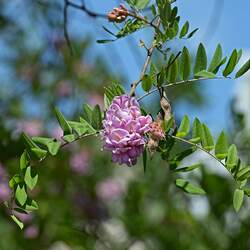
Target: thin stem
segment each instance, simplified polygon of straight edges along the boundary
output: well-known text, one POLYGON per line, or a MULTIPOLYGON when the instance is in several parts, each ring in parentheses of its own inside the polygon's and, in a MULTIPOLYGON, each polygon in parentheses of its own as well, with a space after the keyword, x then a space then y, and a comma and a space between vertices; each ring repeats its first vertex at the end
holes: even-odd
POLYGON ((217 158, 216 157, 216 156, 212 154, 212 153, 205 149, 201 146, 198 144, 194 143, 182 138, 172 135, 169 135, 173 138, 178 141, 191 145, 197 148, 206 153, 213 158, 223 166, 230 174, 231 175, 232 175, 230 171, 229 171, 224 163, 217 158))
POLYGON ((82 5, 79 5, 71 2, 67 0, 68 4, 68 6, 69 6, 76 9, 80 10, 84 12, 89 16, 95 18, 100 18, 107 19, 107 15, 102 13, 98 13, 87 8, 84 2, 83 1, 82 5))
POLYGON ((88 134, 83 135, 78 137, 72 141, 70 142, 66 142, 59 147, 62 148, 71 143, 73 143, 77 141, 85 138, 88 137, 92 136, 97 135, 99 134, 98 130, 97 132, 95 132, 88 134))
MULTIPOLYGON (((213 80, 229 79, 233 79, 229 77, 215 77, 213 78, 202 78, 186 80, 175 82, 163 85, 160 87, 166 88, 179 85, 183 84, 194 83, 199 82, 197 81, 213 80)), ((137 99, 139 101, 155 92, 159 91, 157 90, 159 89, 155 88, 153 89, 137 99)))
MULTIPOLYGON (((151 60, 153 53, 154 50, 156 46, 155 42, 156 34, 157 36, 157 31, 155 31, 153 40, 151 46, 148 50, 147 56, 141 72, 140 77, 137 81, 134 82, 131 86, 130 96, 133 96, 135 92, 137 86, 139 85, 143 78, 146 72, 151 60)), ((159 27, 160 23, 160 17, 157 21, 157 27, 159 27)))
MULTIPOLYGON (((83 135, 76 138, 72 141, 70 142, 66 142, 60 145, 60 149, 61 149, 67 145, 71 143, 73 143, 77 141, 91 136, 97 135, 100 133, 98 132, 99 131, 88 134, 83 135)), ((47 158, 46 155, 45 157, 39 160, 38 162, 41 163, 47 158)))
POLYGON ((64 36, 67 44, 70 50, 71 55, 73 55, 73 47, 72 47, 68 32, 68 27, 67 29, 68 23, 68 8, 69 4, 68 0, 64 0, 64 6, 63 11, 64 21, 63 25, 64 31, 64 36))

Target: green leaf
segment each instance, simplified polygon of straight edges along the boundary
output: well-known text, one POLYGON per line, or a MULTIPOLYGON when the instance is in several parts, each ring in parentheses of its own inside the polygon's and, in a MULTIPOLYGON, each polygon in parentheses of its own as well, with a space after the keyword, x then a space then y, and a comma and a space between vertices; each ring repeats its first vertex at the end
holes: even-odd
POLYGON ((165 77, 165 73, 163 69, 157 74, 157 85, 160 86, 164 83, 165 77))
POLYGON ((164 120, 162 126, 165 133, 169 131, 174 125, 174 118, 172 117, 168 120, 164 120))
POLYGON ((236 49, 234 49, 225 68, 223 72, 223 76, 226 77, 231 73, 232 73, 237 63, 237 60, 238 54, 236 49))
POLYGON ((178 71, 179 67, 178 66, 178 59, 176 58, 174 62, 173 62, 169 68, 168 75, 168 79, 170 83, 172 83, 176 82, 178 75, 178 71))
POLYGON ((116 41, 116 39, 100 39, 95 41, 98 42, 96 43, 103 44, 108 43, 116 41))
POLYGON ((38 175, 39 174, 35 173, 34 169, 31 169, 30 165, 29 167, 27 167, 24 178, 24 180, 26 184, 29 188, 31 190, 33 190, 37 183, 38 179, 38 175))
POLYGON ((230 169, 231 169, 237 165, 238 161, 238 155, 236 146, 233 144, 229 147, 228 154, 226 162, 226 166, 230 169))
POLYGON ((241 48, 237 53, 237 60, 236 65, 238 63, 242 56, 242 54, 243 50, 241 48))
POLYGON ((144 173, 146 173, 147 165, 147 152, 146 147, 143 152, 143 163, 144 173))
POLYGON ((32 148, 37 148, 39 149, 38 145, 33 142, 30 138, 29 136, 24 133, 22 133, 22 138, 27 149, 30 150, 32 148))
POLYGON ((111 103, 106 94, 104 94, 104 109, 105 111, 108 110, 109 107, 111 103))
POLYGON ((218 65, 213 71, 214 74, 217 74, 218 70, 219 72, 220 67, 226 63, 227 59, 227 57, 224 57, 218 65))
POLYGON ((219 136, 215 146, 215 154, 218 159, 222 159, 221 160, 226 158, 227 157, 228 149, 228 141, 226 136, 224 132, 222 131, 219 136))
POLYGON ((195 78, 203 77, 204 78, 211 78, 211 79, 216 77, 216 75, 214 73, 206 71, 207 70, 203 70, 195 74, 195 78))
POLYGON ((192 139, 190 139, 190 142, 197 143, 199 143, 201 141, 202 131, 202 126, 198 118, 195 118, 195 119, 192 126, 192 139))
POLYGON ((237 213, 240 209, 243 203, 244 195, 244 191, 240 189, 236 189, 234 192, 233 201, 234 208, 237 213))
POLYGON ((66 120, 60 111, 56 108, 55 109, 55 113, 58 121, 61 127, 64 132, 64 135, 67 135, 72 133, 72 128, 71 128, 66 120))
POLYGON ((102 128, 102 113, 100 109, 99 105, 96 105, 93 110, 92 114, 92 118, 91 125, 92 125, 94 129, 99 130, 102 128))
POLYGON ((135 8, 136 7, 138 9, 143 9, 147 7, 150 1, 151 0, 136 0, 135 8))
POLYGON ((20 158, 20 168, 21 170, 26 168, 28 166, 29 162, 28 155, 26 151, 26 149, 22 154, 20 158))
POLYGON ((152 81, 150 76, 146 74, 145 74, 142 80, 142 87, 145 92, 149 92, 152 86, 152 81))
POLYGON ((190 130, 190 121, 187 115, 186 114, 183 118, 183 119, 177 132, 176 136, 179 137, 183 137, 187 136, 190 130))
POLYGON ((182 151, 174 156, 169 162, 170 164, 170 168, 171 170, 175 170, 183 159, 192 154, 195 150, 195 149, 196 148, 192 147, 187 149, 183 151, 182 151))
POLYGON ((175 171, 173 172, 178 172, 176 173, 183 172, 189 172, 196 169, 201 167, 203 165, 199 163, 198 164, 194 164, 190 166, 185 167, 173 170, 175 171))
POLYGON ((32 137, 32 140, 41 145, 42 145, 46 146, 51 155, 53 155, 53 156, 57 154, 60 148, 61 143, 54 138, 37 137, 32 137))
POLYGON ((218 44, 212 59, 208 69, 209 72, 214 72, 214 71, 218 66, 220 63, 222 59, 222 48, 220 44, 218 44))
POLYGON ((186 80, 189 78, 191 70, 191 61, 189 52, 187 48, 185 46, 182 51, 182 53, 180 63, 180 75, 181 79, 186 80))
POLYGON ((193 37, 193 35, 200 29, 198 28, 195 29, 191 32, 188 34, 187 39, 191 39, 189 38, 193 37))
POLYGON ((93 110, 91 106, 87 104, 84 104, 83 107, 83 112, 82 117, 89 123, 91 123, 92 115, 93 110))
POLYGON ((145 21, 137 19, 133 20, 132 19, 128 19, 125 23, 125 25, 123 27, 116 35, 117 38, 121 38, 129 35, 139 30, 145 26, 146 25, 145 21))
POLYGON ((78 136, 81 136, 86 134, 90 134, 96 132, 96 130, 86 121, 82 118, 80 116, 80 122, 72 121, 68 121, 73 130, 77 133, 78 136))
POLYGON ((250 58, 238 71, 235 76, 235 78, 238 78, 245 74, 250 68, 250 58))
POLYGON ((197 51, 195 64, 194 69, 194 74, 195 74, 201 71, 206 69, 207 65, 207 57, 205 48, 203 44, 201 42, 200 44, 197 51))
POLYGON ((19 185, 18 185, 15 193, 15 197, 21 206, 23 206, 25 203, 27 199, 27 196, 24 184, 22 187, 19 185))
POLYGON ((63 136, 63 140, 66 142, 70 143, 76 140, 77 136, 74 134, 71 134, 63 136))
POLYGON ((190 22, 186 21, 182 28, 180 33, 179 38, 183 38, 188 32, 189 28, 189 23, 190 22))
POLYGON ((213 149, 214 147, 214 143, 213 138, 209 129, 205 124, 202 124, 202 125, 201 142, 204 149, 208 150, 209 151, 213 149))
POLYGON ((192 184, 187 181, 183 179, 177 179, 175 182, 176 186, 180 188, 187 193, 197 195, 203 195, 207 193, 201 188, 192 184))
POLYGON ((23 229, 24 225, 15 215, 11 215, 11 217, 16 224, 18 225, 21 230, 23 229))
POLYGON ((112 102, 112 101, 115 96, 119 96, 125 94, 125 90, 124 89, 121 85, 116 83, 113 83, 107 87, 103 88, 105 89, 105 94, 110 102, 112 102))
POLYGON ((239 181, 242 181, 249 178, 250 176, 250 166, 246 167, 245 167, 239 170, 236 175, 236 179, 239 181))
POLYGON ((250 188, 244 188, 244 192, 249 198, 250 196, 250 188))
POLYGON ((47 151, 39 148, 31 148, 31 152, 39 159, 44 159, 42 158, 46 157, 47 153, 47 151))
POLYGON ((29 211, 33 211, 38 209, 38 205, 36 201, 28 198, 26 203, 25 206, 25 210, 29 211))
POLYGON ((13 189, 14 189, 16 185, 22 182, 22 180, 19 174, 14 175, 10 180, 9 183, 10 188, 13 189))
POLYGON ((60 142, 54 140, 54 141, 49 142, 47 146, 49 153, 54 156, 57 154, 60 148, 61 144, 60 142))

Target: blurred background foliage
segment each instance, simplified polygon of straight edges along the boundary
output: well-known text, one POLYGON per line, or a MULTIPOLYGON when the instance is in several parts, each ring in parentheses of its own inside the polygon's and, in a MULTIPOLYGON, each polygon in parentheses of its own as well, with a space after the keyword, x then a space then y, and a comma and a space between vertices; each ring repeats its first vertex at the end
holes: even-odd
MULTIPOLYGON (((51 158, 39 165, 39 187, 33 192, 39 202, 39 210, 31 215, 16 214, 25 224, 25 228, 22 232, 11 220, 4 206, 0 206, 0 250, 37 250, 128 249, 133 250, 156 249, 200 250, 215 249, 250 249, 249 231, 250 227, 247 200, 240 214, 236 215, 232 208, 231 181, 215 162, 200 153, 196 153, 184 161, 183 165, 193 162, 201 162, 204 166, 201 171, 197 170, 187 176, 200 183, 207 192, 205 197, 185 195, 173 185, 175 176, 169 173, 167 164, 156 157, 150 160, 145 175, 141 163, 132 168, 117 166, 111 163, 109 155, 101 151, 102 146, 98 138, 92 138, 66 147, 57 157, 51 158)), ((71 56, 63 35, 63 1, 35 1, 1 0, 0 5, 0 160, 0 201, 4 200, 9 191, 7 181, 17 168, 18 158, 23 148, 20 138, 21 130, 32 136, 38 135, 60 137, 62 133, 54 118, 53 107, 58 105, 67 118, 76 118, 81 112, 83 102, 102 105, 103 88, 114 81, 125 82, 130 81, 123 72, 115 72, 108 65, 121 64, 122 53, 114 54, 115 50, 110 52, 110 57, 105 58, 89 48, 96 40, 80 29, 71 38, 75 54, 71 56)), ((231 138, 240 148, 242 157, 249 163, 250 134, 249 109, 239 105, 243 91, 232 102, 232 119, 229 123, 231 138)), ((188 103, 197 107, 206 106, 205 94, 195 85, 184 87, 172 88, 168 93, 178 116, 178 108, 188 103)), ((150 111, 158 110, 157 96, 143 102, 150 111)), ((249 86, 247 79, 244 86, 249 86)), ((182 145, 175 145, 177 150, 182 145)), ((73 10, 69 17, 74 16, 73 10)))

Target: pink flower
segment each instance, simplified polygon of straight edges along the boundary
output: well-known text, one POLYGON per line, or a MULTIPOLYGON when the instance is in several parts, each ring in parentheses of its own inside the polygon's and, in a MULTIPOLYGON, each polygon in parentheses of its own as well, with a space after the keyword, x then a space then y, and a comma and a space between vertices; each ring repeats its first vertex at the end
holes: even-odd
POLYGON ((108 179, 101 182, 97 185, 96 190, 97 196, 101 199, 105 201, 107 201, 119 198, 123 193, 123 189, 120 183, 117 181, 113 179, 108 179))
POLYGON ((0 182, 0 202, 8 201, 10 199, 11 195, 11 191, 7 182, 0 182))
POLYGON ((152 139, 159 140, 164 139, 165 136, 164 131, 162 127, 162 121, 159 120, 159 121, 152 122, 150 125, 150 131, 149 133, 152 139))
POLYGON ((150 123, 152 122, 152 118, 148 115, 142 117, 139 105, 136 99, 127 95, 123 95, 121 96, 115 97, 106 114, 106 118, 103 122, 104 131, 102 131, 102 135, 104 142, 104 149, 108 150, 112 152, 112 161, 121 164, 125 163, 129 166, 136 164, 138 158, 143 151, 146 141, 144 135, 146 133, 150 130, 150 123))
POLYGON ((28 239, 34 239, 38 237, 39 233, 39 228, 37 226, 33 225, 32 225, 28 227, 27 227, 24 232, 24 237, 28 239))
POLYGON ((17 124, 17 128, 16 132, 19 133, 24 132, 28 134, 30 136, 37 136, 41 134, 42 130, 42 123, 38 120, 31 120, 27 121, 22 121, 17 124))
POLYGON ((61 97, 66 97, 70 96, 70 95, 72 92, 72 88, 70 82, 66 81, 62 81, 58 83, 56 91, 58 96, 61 97))
POLYGON ((32 221, 33 217, 33 214, 31 213, 27 213, 29 214, 22 213, 15 211, 13 211, 13 214, 24 223, 26 224, 32 221))
POLYGON ((103 107, 103 98, 100 94, 96 93, 92 93, 88 98, 88 103, 92 106, 99 105, 102 109, 103 107))
POLYGON ((88 174, 89 170, 89 153, 87 151, 83 150, 81 152, 73 155, 70 159, 70 166, 73 171, 81 175, 85 175, 88 174))
POLYGON ((63 131, 61 127, 59 126, 57 126, 53 128, 51 132, 51 136, 59 140, 63 137, 63 131))

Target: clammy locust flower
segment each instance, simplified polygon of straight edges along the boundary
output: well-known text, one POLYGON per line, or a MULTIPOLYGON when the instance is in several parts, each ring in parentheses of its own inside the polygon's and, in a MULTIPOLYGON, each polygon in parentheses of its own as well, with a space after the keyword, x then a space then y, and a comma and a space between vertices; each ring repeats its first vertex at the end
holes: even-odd
POLYGON ((115 22, 120 23, 124 21, 127 17, 129 12, 128 11, 124 5, 122 4, 119 5, 121 6, 114 8, 113 9, 113 10, 108 13, 108 20, 111 22, 115 22))
POLYGON ((112 152, 112 161, 121 164, 127 164, 128 166, 135 165, 138 157, 142 154, 146 141, 145 134, 150 131, 150 124, 152 123, 152 119, 150 115, 144 116, 142 114, 138 103, 136 99, 128 95, 124 95, 115 97, 109 108, 106 113, 106 117, 103 123, 103 127, 102 136, 104 143, 104 149, 108 150, 112 152))

